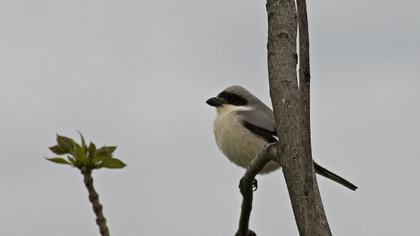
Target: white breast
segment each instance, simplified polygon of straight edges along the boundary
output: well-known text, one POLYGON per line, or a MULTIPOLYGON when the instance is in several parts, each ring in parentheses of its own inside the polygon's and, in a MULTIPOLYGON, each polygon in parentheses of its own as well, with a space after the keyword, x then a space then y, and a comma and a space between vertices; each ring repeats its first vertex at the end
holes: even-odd
MULTIPOLYGON (((250 109, 246 107, 239 107, 224 105, 223 108, 218 108, 218 115, 214 122, 214 131, 216 142, 221 151, 225 154, 230 161, 244 168, 248 168, 251 162, 263 147, 268 144, 265 140, 261 138, 242 126, 236 113, 240 109, 250 109)), ((276 169, 280 166, 273 162, 269 162, 260 173, 267 173, 276 169)))

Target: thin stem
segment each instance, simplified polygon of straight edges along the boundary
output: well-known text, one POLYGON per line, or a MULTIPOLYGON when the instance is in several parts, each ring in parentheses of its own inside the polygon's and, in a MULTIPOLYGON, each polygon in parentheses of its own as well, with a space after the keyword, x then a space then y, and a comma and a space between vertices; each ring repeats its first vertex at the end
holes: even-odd
POLYGON ((96 222, 100 230, 101 235, 104 236, 110 236, 108 228, 106 224, 106 220, 103 214, 102 209, 103 208, 99 200, 99 196, 95 190, 94 186, 93 185, 92 170, 85 167, 82 167, 80 170, 83 175, 84 179, 84 183, 88 191, 89 197, 89 199, 92 205, 94 213, 95 213, 96 217, 96 222))

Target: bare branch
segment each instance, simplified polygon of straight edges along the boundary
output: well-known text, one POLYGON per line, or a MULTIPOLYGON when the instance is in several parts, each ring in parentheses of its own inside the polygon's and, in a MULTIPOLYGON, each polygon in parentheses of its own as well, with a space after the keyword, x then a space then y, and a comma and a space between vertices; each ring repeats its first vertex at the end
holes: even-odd
POLYGON ((264 149, 260 151, 251 163, 244 176, 241 178, 239 186, 243 199, 241 209, 241 213, 238 230, 235 236, 257 236, 253 231, 249 230, 249 224, 250 214, 252 209, 253 193, 253 188, 256 183, 255 177, 262 169, 268 161, 272 160, 277 161, 278 157, 276 147, 277 149, 277 143, 268 144, 264 149))
MULTIPOLYGON (((310 143, 309 108, 309 45, 308 41, 306 12, 300 15, 300 29, 305 28, 307 34, 303 33, 301 49, 307 51, 300 53, 302 57, 306 58, 301 71, 300 81, 301 91, 298 87, 296 66, 297 62, 296 46, 297 30, 297 19, 295 2, 291 0, 267 0, 268 28, 268 63, 270 91, 277 127, 279 142, 278 150, 283 154, 281 161, 283 170, 300 236, 323 236, 331 235, 322 204, 317 184, 312 162, 310 143)), ((303 8, 300 1, 299 6, 303 8)))
MULTIPOLYGON (((310 73, 310 49, 308 19, 307 13, 306 0, 296 0, 297 5, 299 33, 299 84, 301 108, 301 123, 302 127, 300 137, 300 141, 302 145, 304 156, 307 160, 303 163, 305 178, 305 186, 307 186, 309 195, 313 194, 315 196, 310 196, 307 200, 315 202, 310 204, 315 204, 317 207, 316 212, 318 215, 320 224, 318 225, 319 229, 326 235, 331 235, 328 223, 323 206, 317 182, 316 176, 314 173, 314 167, 312 158, 311 139, 310 112, 310 82, 311 78, 310 73)), ((314 225, 313 227, 318 227, 314 225)))

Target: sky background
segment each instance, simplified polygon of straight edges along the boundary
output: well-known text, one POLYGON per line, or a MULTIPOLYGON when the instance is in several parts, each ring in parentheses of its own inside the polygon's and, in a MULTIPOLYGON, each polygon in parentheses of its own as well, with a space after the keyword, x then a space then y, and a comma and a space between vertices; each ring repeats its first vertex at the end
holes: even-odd
MULTIPOLYGON (((236 185, 244 171, 230 163, 217 149, 212 132, 215 111, 204 102, 231 84, 243 85, 269 105, 266 57, 266 21, 265 2, 260 0, 177 0, 130 1, 66 0, 2 0, 0 4, 0 161, 0 235, 15 236, 95 236, 98 231, 82 180, 77 170, 47 162, 43 157, 52 156, 47 147, 54 145, 56 132, 76 139, 79 131, 99 145, 119 145, 115 155, 129 164, 124 170, 102 170, 94 172, 95 182, 112 235, 134 236, 139 235, 162 236, 171 235, 194 236, 233 235, 237 227, 241 197, 236 185)), ((367 235, 420 235, 420 101, 420 79, 418 73, 420 57, 420 5, 418 1, 363 0, 343 1, 308 1, 311 48, 312 96, 311 106, 313 155, 317 162, 356 184, 360 189, 353 192, 322 177, 318 178, 324 205, 333 234, 342 236, 367 235)), ((284 235, 298 235, 282 172, 260 176, 251 219, 251 228, 261 236, 284 235)))

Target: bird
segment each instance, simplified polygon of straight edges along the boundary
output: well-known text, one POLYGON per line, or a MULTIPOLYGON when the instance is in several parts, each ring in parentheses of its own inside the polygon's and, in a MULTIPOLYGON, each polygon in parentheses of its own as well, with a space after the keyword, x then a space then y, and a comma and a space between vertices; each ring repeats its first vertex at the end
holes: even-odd
MULTIPOLYGON (((217 146, 221 151, 230 161, 239 166, 246 169, 249 167, 251 162, 260 151, 267 145, 278 141, 275 119, 273 111, 259 99, 243 87, 235 85, 226 88, 216 96, 210 98, 205 102, 209 105, 216 108, 216 117, 213 124, 213 130, 217 146)), ((358 188, 355 185, 334 173, 321 166, 315 162, 313 162, 315 172, 320 175, 325 177, 342 185, 354 191, 358 188)), ((259 174, 266 174, 281 168, 280 164, 271 160, 263 168, 259 174)))

